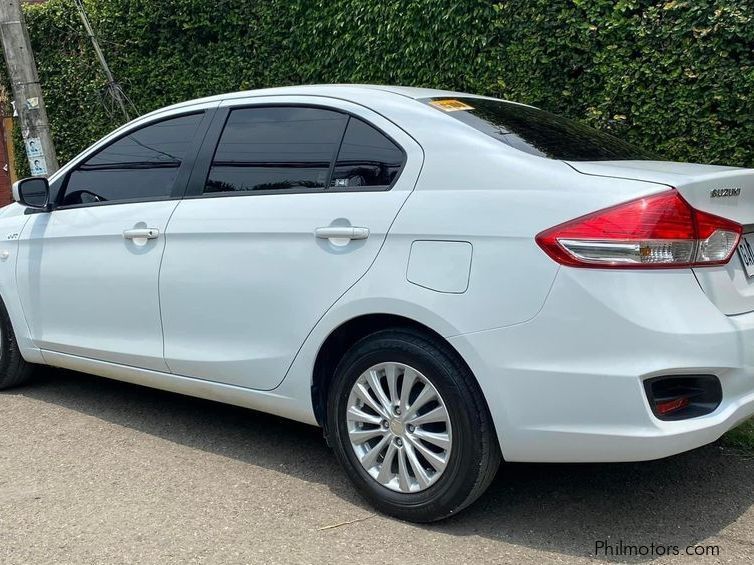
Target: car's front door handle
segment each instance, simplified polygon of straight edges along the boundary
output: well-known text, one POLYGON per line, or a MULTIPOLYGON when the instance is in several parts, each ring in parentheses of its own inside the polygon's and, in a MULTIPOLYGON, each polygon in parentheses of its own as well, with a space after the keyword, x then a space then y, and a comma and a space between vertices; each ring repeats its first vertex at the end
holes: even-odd
POLYGON ((329 226, 325 227, 320 227, 315 229, 315 237, 322 239, 337 239, 360 240, 367 239, 369 235, 369 229, 365 227, 343 226, 329 226))
POLYGON ((159 235, 159 230, 155 228, 137 228, 133 229, 123 230, 123 237, 126 239, 156 239, 159 235))

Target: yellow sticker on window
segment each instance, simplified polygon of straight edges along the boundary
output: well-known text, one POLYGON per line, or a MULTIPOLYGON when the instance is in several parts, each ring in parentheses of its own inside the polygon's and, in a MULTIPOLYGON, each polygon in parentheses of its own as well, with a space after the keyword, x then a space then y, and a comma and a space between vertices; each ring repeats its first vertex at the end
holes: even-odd
POLYGON ((429 104, 435 107, 447 112, 469 110, 475 109, 471 106, 458 100, 452 99, 444 99, 442 100, 434 100, 429 102, 429 104))

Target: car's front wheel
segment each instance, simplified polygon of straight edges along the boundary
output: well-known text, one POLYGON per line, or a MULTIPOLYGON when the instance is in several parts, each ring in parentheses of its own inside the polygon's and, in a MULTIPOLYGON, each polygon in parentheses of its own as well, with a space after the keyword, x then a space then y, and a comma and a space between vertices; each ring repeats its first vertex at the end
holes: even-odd
POLYGON ((19 385, 26 381, 30 377, 33 365, 31 365, 24 360, 18 348, 11 322, 4 304, 0 301, 0 390, 19 385))
POLYGON ((419 522, 435 521, 456 513, 473 502, 489 485, 498 467, 501 456, 491 419, 479 387, 463 363, 440 341, 412 329, 396 329, 377 332, 357 342, 346 354, 337 367, 328 400, 328 429, 336 455, 357 487, 379 510, 402 519, 419 522))

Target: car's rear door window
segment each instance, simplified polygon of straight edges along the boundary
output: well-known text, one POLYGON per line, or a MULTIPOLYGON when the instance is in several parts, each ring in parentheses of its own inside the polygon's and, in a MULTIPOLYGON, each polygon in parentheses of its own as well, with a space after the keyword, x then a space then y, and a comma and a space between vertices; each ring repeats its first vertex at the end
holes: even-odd
POLYGON ((615 137, 575 121, 532 107, 499 100, 468 97, 451 98, 429 98, 422 101, 444 113, 510 146, 530 154, 553 159, 577 161, 628 160, 655 159, 652 154, 615 137))
POLYGON ((349 116, 339 112, 314 107, 256 107, 231 110, 217 146, 204 189, 204 194, 221 193, 236 193, 285 190, 305 191, 322 190, 326 188, 332 164, 337 153, 349 116))

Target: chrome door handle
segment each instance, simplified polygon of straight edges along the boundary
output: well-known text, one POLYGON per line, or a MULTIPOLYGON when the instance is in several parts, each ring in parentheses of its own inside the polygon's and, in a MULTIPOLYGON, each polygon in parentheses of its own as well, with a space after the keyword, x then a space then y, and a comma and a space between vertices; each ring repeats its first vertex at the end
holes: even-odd
POLYGON ((156 239, 159 235, 159 230, 155 228, 137 228, 133 229, 123 230, 123 237, 126 239, 156 239))
POLYGON ((316 237, 322 239, 337 239, 360 240, 367 239, 369 235, 369 229, 364 227, 342 226, 317 227, 314 232, 316 237))

